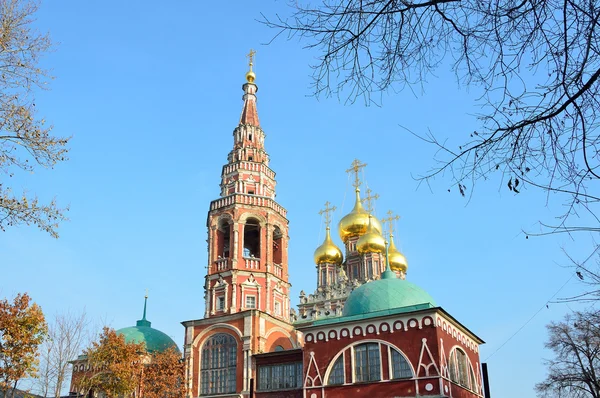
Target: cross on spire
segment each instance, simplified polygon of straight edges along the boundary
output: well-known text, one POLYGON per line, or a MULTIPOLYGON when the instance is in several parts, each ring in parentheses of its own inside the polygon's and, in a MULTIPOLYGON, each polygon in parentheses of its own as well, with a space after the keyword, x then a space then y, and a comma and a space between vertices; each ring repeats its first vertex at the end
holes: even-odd
POLYGON ((249 59, 249 66, 251 72, 254 62, 254 57, 256 53, 257 52, 253 49, 251 49, 249 53, 245 56, 249 59))
POLYGON ((319 215, 323 215, 324 214, 325 219, 326 227, 329 228, 331 221, 331 215, 330 213, 336 210, 336 206, 330 207, 329 207, 331 204, 328 200, 325 204, 325 208, 319 211, 319 215))
POLYGON ((353 186, 357 189, 360 185, 359 171, 367 165, 368 164, 362 163, 357 159, 355 159, 352 163, 350 168, 345 171, 348 173, 354 172, 355 176, 354 177, 354 181, 353 186))
POLYGON ((383 219, 381 219, 381 222, 385 224, 386 222, 388 225, 388 233, 393 236, 393 221, 396 221, 400 219, 400 215, 394 215, 394 214, 390 209, 387 213, 388 217, 383 219))
POLYGON ((379 198, 378 194, 371 195, 372 191, 369 187, 366 191, 366 196, 361 201, 361 202, 366 203, 366 209, 371 215, 373 211, 373 202, 379 198))

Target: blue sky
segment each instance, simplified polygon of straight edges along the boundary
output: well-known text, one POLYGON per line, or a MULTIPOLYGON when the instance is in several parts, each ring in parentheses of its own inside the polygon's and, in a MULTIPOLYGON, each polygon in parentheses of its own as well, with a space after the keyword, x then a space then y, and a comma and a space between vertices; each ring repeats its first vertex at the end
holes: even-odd
POLYGON ((508 192, 497 177, 479 183, 470 201, 453 192, 448 193, 449 178, 440 178, 420 188, 414 178, 432 168, 435 150, 405 131, 400 125, 420 134, 430 131, 455 141, 478 128, 473 101, 477 94, 457 85, 451 73, 442 68, 416 95, 409 90, 384 96, 382 107, 346 106, 335 99, 310 97, 310 68, 315 56, 296 41, 277 40, 266 46, 275 33, 256 21, 262 14, 289 13, 285 2, 194 2, 118 1, 90 2, 46 0, 38 14, 37 28, 50 32, 58 47, 42 60, 56 78, 48 91, 37 94, 37 108, 54 126, 56 135, 72 136, 70 160, 51 170, 14 178, 13 189, 37 193, 42 200, 56 197, 60 204, 70 206, 70 222, 62 224, 58 241, 32 227, 12 228, 0 235, 0 298, 27 291, 49 316, 58 312, 85 310, 93 321, 117 328, 129 326, 141 317, 145 289, 149 288, 148 319, 182 346, 183 336, 181 321, 203 317, 203 284, 206 262, 206 218, 209 202, 218 197, 221 168, 232 145, 232 133, 239 119, 247 53, 251 47, 257 50, 258 109, 272 166, 277 173, 277 201, 288 209, 290 224, 290 274, 294 306, 300 290, 313 291, 316 279, 312 257, 325 232, 318 212, 328 200, 338 207, 335 223, 352 208, 352 187, 345 171, 355 157, 368 164, 365 175, 368 185, 381 196, 375 207, 380 218, 390 209, 401 215, 396 242, 410 261, 408 279, 426 289, 440 305, 487 342, 480 352, 489 365, 493 397, 534 397, 533 385, 545 377, 542 360, 551 356, 542 346, 547 337, 544 325, 570 311, 566 305, 544 303, 566 283, 557 298, 582 291, 562 250, 581 256, 589 250, 591 238, 580 234, 575 242, 564 235, 526 239, 521 230, 536 230, 538 220, 552 221, 561 205, 535 190, 524 190, 519 196, 508 192), (540 309, 544 308, 513 339, 497 350, 540 309))

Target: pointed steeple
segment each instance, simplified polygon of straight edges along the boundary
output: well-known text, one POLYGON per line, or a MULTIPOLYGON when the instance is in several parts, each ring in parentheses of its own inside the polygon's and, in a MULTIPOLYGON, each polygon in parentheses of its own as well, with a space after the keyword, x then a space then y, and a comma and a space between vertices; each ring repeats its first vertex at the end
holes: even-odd
POLYGON ((146 293, 145 297, 143 313, 143 315, 142 319, 137 321, 136 324, 136 326, 141 327, 151 327, 151 322, 146 319, 147 302, 148 296, 146 293))
POLYGON ((387 240, 386 243, 386 267, 385 271, 381 274, 381 279, 393 279, 397 278, 397 277, 396 273, 391 270, 389 260, 389 246, 387 240))
POLYGON ((258 87, 254 84, 255 76, 253 69, 254 56, 256 52, 250 49, 250 53, 247 55, 249 59, 249 70, 246 74, 247 83, 242 86, 244 92, 243 99, 244 103, 240 120, 240 124, 248 124, 259 127, 260 126, 256 104, 256 92, 258 91, 258 87))
POLYGON ((218 317, 246 310, 246 297, 238 291, 236 286, 251 284, 260 286, 259 291, 270 293, 274 282, 283 296, 268 293, 266 297, 261 293, 255 297, 254 309, 268 313, 286 321, 290 319, 289 310, 287 254, 288 226, 285 209, 275 201, 276 186, 275 173, 269 166, 269 156, 265 148, 265 133, 260 126, 256 108, 256 93, 255 74, 252 70, 255 52, 251 51, 248 56, 250 60, 246 75, 246 82, 243 86, 243 108, 239 123, 233 130, 233 146, 221 171, 220 197, 211 202, 207 219, 208 234, 209 262, 205 285, 205 317, 218 317), (257 279, 250 281, 248 271, 257 279))

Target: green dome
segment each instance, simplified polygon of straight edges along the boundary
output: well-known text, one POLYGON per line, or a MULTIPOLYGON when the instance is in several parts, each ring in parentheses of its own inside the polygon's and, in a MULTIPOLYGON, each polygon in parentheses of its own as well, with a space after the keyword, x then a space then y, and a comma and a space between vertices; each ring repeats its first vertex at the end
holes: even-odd
POLYGON ((150 321, 146 320, 146 306, 147 296, 144 305, 144 310, 142 319, 137 321, 135 326, 120 329, 116 331, 116 333, 124 336, 126 343, 145 343, 146 350, 149 352, 161 352, 173 346, 179 353, 179 350, 175 342, 167 335, 159 330, 152 328, 150 321))
POLYGON ((117 333, 124 336, 127 343, 139 343, 144 342, 148 352, 161 352, 173 346, 179 352, 177 345, 169 336, 159 330, 146 326, 133 326, 117 330, 117 333))
POLYGON ((417 305, 428 304, 432 306, 436 306, 435 302, 431 296, 421 288, 414 284, 405 280, 397 278, 394 272, 388 269, 382 273, 381 279, 363 284, 352 292, 346 301, 343 310, 343 316, 349 316, 366 314, 374 312, 417 305))

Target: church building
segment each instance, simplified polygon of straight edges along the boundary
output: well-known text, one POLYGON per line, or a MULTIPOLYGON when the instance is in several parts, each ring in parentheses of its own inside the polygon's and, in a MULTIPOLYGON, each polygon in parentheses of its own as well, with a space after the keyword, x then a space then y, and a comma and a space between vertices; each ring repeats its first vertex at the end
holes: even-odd
MULTIPOLYGON (((138 320, 134 326, 127 327, 116 330, 117 334, 123 336, 126 343, 144 344, 146 352, 149 354, 162 352, 173 349, 178 353, 180 353, 179 349, 174 341, 165 333, 153 327, 151 322, 147 320, 147 305, 148 295, 145 295, 142 319, 138 320)), ((82 396, 81 386, 79 384, 83 377, 88 378, 98 373, 98 369, 92 368, 84 353, 71 361, 72 369, 71 380, 69 390, 69 397, 78 397, 82 396)), ((100 395, 92 390, 88 392, 87 396, 91 398, 100 395)), ((139 388, 137 392, 139 395, 139 388)))
POLYGON ((288 259, 289 224, 285 208, 275 200, 275 172, 271 169, 257 110, 257 91, 251 53, 250 69, 243 85, 243 104, 240 120, 233 132, 233 146, 221 171, 220 196, 210 203, 207 217, 208 239, 208 261, 204 287, 205 312, 202 319, 185 321, 184 359, 186 364, 187 397, 294 397, 313 398, 366 396, 377 397, 439 397, 468 398, 483 397, 479 350, 483 341, 438 305, 427 292, 407 280, 408 262, 394 244, 393 223, 398 218, 388 211, 388 218, 379 221, 373 213, 373 200, 378 198, 367 189, 365 198, 361 199, 360 171, 365 165, 355 160, 348 171, 354 174, 354 208, 340 220, 337 230, 343 250, 333 242, 330 224, 330 212, 336 209, 327 202, 323 211, 326 224, 325 241, 314 251, 316 286, 313 293, 301 292, 298 312, 291 307, 288 259))

